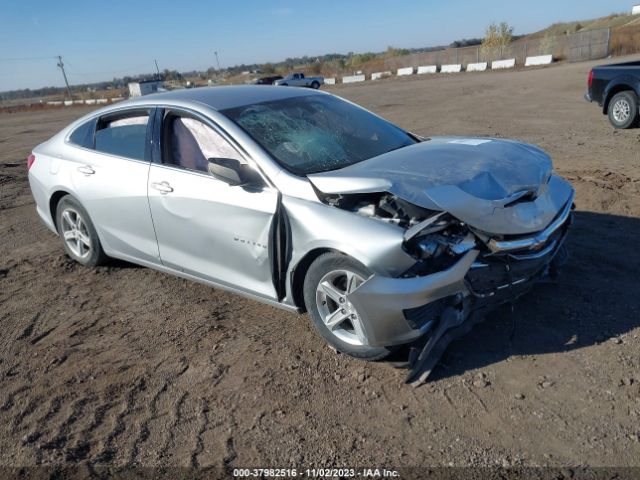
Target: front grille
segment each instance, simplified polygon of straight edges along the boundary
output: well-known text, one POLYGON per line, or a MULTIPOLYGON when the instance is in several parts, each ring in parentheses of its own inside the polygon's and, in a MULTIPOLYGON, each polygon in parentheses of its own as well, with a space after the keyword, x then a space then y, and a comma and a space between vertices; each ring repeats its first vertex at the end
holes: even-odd
MULTIPOLYGON (((564 224, 550 235, 543 244, 531 249, 523 249, 497 253, 486 250, 481 253, 465 277, 469 289, 478 296, 484 296, 497 293, 502 290, 508 290, 514 292, 528 288, 527 284, 546 273, 552 261, 560 250, 565 257, 567 253, 562 244, 571 222, 570 214, 564 224)), ((505 240, 513 240, 512 237, 505 240)))
POLYGON ((467 284, 472 292, 479 295, 484 295, 523 284, 538 276, 546 270, 547 266, 553 257, 553 251, 542 258, 523 260, 517 260, 508 254, 494 255, 488 255, 479 257, 467 274, 466 277, 467 284))

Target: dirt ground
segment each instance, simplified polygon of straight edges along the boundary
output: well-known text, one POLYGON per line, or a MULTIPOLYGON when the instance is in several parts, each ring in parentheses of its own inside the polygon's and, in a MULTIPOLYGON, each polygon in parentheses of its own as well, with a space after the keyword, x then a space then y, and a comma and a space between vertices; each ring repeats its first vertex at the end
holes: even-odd
POLYGON ((577 191, 575 223, 568 242, 572 255, 557 284, 539 285, 512 310, 503 307, 448 349, 429 384, 416 390, 403 384, 406 372, 387 363, 363 363, 332 352, 314 332, 307 317, 287 313, 237 296, 146 269, 120 263, 94 270, 84 269, 66 258, 59 240, 38 219, 28 186, 25 161, 30 149, 88 110, 80 108, 0 115, 0 466, 28 466, 42 464, 98 466, 265 467, 550 466, 640 466, 640 183, 640 130, 614 131, 598 108, 583 101, 589 62, 534 70, 396 79, 327 88, 421 135, 482 135, 514 138, 540 145, 552 155, 557 171, 572 181, 577 191))

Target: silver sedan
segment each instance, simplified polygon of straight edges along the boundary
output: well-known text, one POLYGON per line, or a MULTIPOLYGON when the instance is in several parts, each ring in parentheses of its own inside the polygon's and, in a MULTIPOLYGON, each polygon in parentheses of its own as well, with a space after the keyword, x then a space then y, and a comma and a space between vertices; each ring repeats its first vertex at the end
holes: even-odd
POLYGON ((30 184, 40 217, 61 238, 68 256, 89 268, 117 258, 232 291, 294 311, 307 311, 318 333, 336 350, 367 360, 383 359, 401 344, 420 346, 411 357, 410 382, 424 381, 451 338, 466 331, 489 310, 528 291, 536 281, 555 274, 564 254, 563 242, 570 220, 574 192, 569 183, 553 173, 550 157, 532 145, 488 138, 425 138, 414 135, 356 105, 324 92, 290 88, 241 86, 193 89, 152 95, 106 107, 80 119, 34 150, 28 161, 30 184))

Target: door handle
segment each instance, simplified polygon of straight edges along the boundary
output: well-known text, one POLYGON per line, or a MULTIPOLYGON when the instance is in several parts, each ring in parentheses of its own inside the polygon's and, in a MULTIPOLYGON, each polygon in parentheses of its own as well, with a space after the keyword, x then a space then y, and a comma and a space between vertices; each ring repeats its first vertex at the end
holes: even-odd
POLYGON ((94 169, 89 165, 85 165, 77 168, 78 171, 88 176, 88 175, 92 175, 96 173, 94 169))
POLYGON ((173 192, 174 190, 170 185, 168 182, 164 181, 162 182, 155 182, 151 183, 152 188, 158 190, 161 194, 165 194, 173 192))

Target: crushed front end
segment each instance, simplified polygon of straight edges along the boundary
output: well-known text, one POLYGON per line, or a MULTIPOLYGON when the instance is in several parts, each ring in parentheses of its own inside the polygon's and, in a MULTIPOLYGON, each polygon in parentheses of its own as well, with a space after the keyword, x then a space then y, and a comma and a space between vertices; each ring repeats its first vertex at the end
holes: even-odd
POLYGON ((374 275, 349 296, 350 302, 367 315, 367 339, 374 345, 397 344, 415 341, 421 345, 415 348, 410 360, 410 371, 406 382, 417 385, 424 382, 450 342, 467 332, 491 310, 505 303, 513 301, 531 289, 536 282, 556 275, 559 266, 567 257, 564 241, 571 221, 573 192, 547 228, 532 234, 510 235, 489 234, 464 223, 445 212, 434 212, 406 227, 403 248, 418 261, 400 277, 392 278, 374 275))

